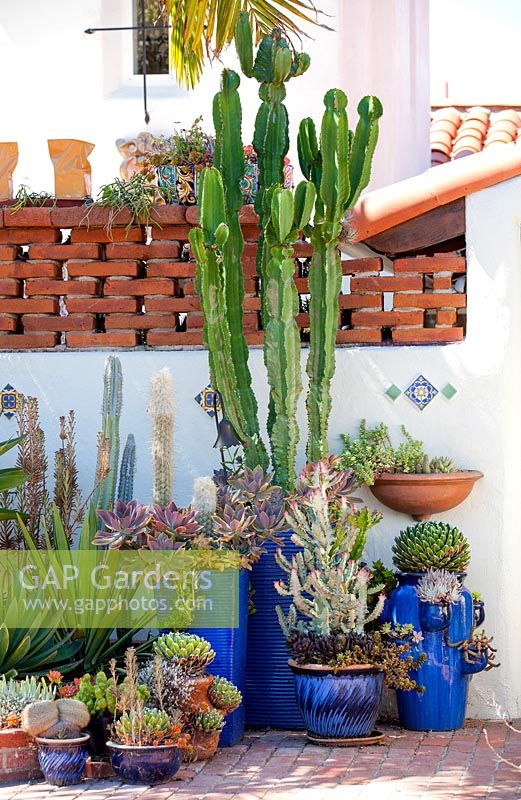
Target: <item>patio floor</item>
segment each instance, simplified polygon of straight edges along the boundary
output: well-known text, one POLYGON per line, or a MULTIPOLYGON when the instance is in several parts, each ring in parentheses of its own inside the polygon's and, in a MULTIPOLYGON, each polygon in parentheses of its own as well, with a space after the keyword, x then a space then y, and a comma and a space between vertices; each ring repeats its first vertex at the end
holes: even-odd
MULTIPOLYGON (((521 771, 501 761, 488 745, 481 723, 476 723, 456 733, 414 733, 389 725, 379 726, 387 735, 384 745, 361 748, 329 748, 307 744, 303 734, 276 731, 248 733, 240 745, 222 750, 211 762, 192 765, 183 770, 183 779, 156 787, 122 785, 116 781, 89 781, 74 787, 57 788, 44 783, 3 785, 0 789, 0 800, 76 800, 171 800, 261 800, 284 800, 293 797, 305 800, 385 800, 389 798, 438 800, 496 798, 512 800, 521 796, 521 771)), ((517 764, 521 762, 521 735, 508 730, 502 723, 488 723, 487 728, 490 743, 502 757, 517 764)))

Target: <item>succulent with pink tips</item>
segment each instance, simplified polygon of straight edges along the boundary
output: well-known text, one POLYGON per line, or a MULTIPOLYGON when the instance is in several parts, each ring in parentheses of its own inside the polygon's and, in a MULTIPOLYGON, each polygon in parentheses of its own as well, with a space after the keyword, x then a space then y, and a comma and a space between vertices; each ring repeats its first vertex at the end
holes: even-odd
POLYGON ((98 509, 96 513, 105 526, 97 532, 92 543, 98 546, 107 546, 111 549, 137 549, 145 544, 145 534, 151 519, 150 509, 146 506, 139 504, 137 500, 133 500, 128 503, 118 500, 114 511, 98 509))

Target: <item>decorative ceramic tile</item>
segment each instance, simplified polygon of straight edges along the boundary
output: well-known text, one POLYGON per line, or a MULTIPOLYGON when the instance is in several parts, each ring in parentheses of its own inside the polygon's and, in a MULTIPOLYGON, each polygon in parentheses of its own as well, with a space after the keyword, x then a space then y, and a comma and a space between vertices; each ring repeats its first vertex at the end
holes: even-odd
POLYGON ((447 383, 441 390, 441 392, 448 400, 452 399, 457 392, 458 391, 451 383, 447 383))
POLYGON ((15 388, 8 383, 0 392, 0 415, 4 415, 7 419, 11 419, 17 412, 21 406, 23 395, 18 392, 15 388))
POLYGON ((419 410, 423 410, 434 398, 438 394, 438 390, 422 375, 419 375, 407 388, 404 393, 419 410))
POLYGON ((387 389, 385 393, 393 402, 402 394, 402 390, 395 384, 393 383, 387 389))
MULTIPOLYGON (((211 417, 215 417, 215 409, 214 405, 215 397, 215 390, 208 384, 194 399, 206 413, 211 417)), ((217 411, 221 413, 221 406, 219 398, 217 398, 217 411)))

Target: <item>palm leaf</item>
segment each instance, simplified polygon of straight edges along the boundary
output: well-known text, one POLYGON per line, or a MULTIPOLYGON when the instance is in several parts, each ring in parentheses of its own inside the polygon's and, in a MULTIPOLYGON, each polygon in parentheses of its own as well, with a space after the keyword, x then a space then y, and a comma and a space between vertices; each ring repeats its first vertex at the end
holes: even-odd
POLYGON ((281 27, 290 40, 293 36, 299 39, 306 33, 300 27, 301 23, 328 28, 321 20, 325 13, 317 8, 313 3, 302 0, 167 0, 167 11, 171 21, 170 48, 170 66, 179 83, 187 88, 193 88, 200 80, 204 65, 205 57, 216 58, 233 40, 235 26, 239 12, 246 11, 249 15, 257 42, 274 27, 281 27))

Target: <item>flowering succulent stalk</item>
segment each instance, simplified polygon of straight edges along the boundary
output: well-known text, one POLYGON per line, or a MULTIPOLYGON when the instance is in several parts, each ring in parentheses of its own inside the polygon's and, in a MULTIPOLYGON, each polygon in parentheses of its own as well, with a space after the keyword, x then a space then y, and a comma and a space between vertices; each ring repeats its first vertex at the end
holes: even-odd
POLYGON ((155 504, 166 507, 171 500, 173 492, 173 438, 174 416, 174 388, 172 379, 169 369, 163 369, 152 377, 150 385, 150 400, 149 411, 152 421, 152 444, 153 482, 153 499, 155 504))

